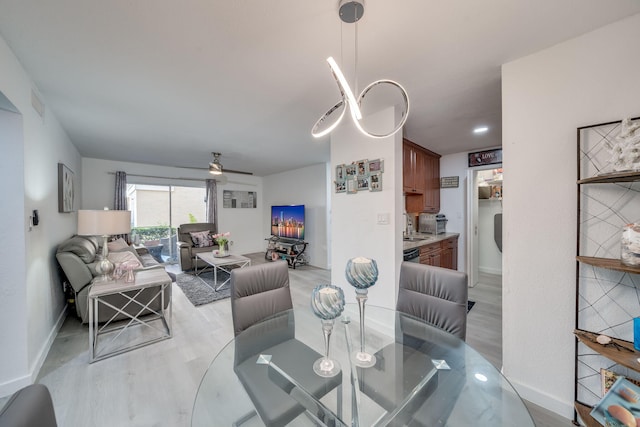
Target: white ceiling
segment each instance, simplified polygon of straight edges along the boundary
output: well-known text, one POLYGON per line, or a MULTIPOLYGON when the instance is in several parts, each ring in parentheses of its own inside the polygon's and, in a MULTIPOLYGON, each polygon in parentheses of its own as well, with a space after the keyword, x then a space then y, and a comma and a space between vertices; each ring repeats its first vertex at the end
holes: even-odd
MULTIPOLYGON (((316 141, 309 133, 314 122, 338 100, 339 93, 324 59, 333 55, 354 84, 354 24, 343 24, 337 16, 338 0, 207 0, 0 0, 0 34, 8 43, 83 156, 88 157, 188 167, 206 167, 214 150, 223 153, 221 163, 228 169, 244 170, 262 176, 329 160, 328 137, 316 141)), ((411 110, 404 136, 438 153, 446 154, 501 145, 500 65, 639 12, 640 0, 365 0, 365 14, 358 26, 358 54, 357 77, 360 89, 376 79, 387 78, 401 82, 411 98, 411 110), (487 135, 473 136, 472 127, 483 124, 491 127, 487 135)))

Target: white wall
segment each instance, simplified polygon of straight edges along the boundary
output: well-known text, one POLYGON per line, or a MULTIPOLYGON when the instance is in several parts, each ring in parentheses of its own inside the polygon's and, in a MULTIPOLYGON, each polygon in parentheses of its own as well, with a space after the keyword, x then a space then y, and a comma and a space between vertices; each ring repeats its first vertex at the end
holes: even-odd
POLYGON ((80 184, 80 155, 49 109, 42 119, 31 106, 31 91, 35 86, 5 42, 0 37, 0 91, 21 113, 21 125, 16 122, 17 118, 2 119, 2 146, 5 189, 11 203, 4 204, 0 214, 1 246, 10 247, 12 254, 0 257, 0 269, 3 273, 0 299, 3 307, 11 306, 6 312, 2 309, 0 341, 0 396, 6 395, 33 381, 64 318, 65 304, 55 256, 56 245, 76 231, 76 217, 74 213, 58 214, 57 163, 65 163, 75 174, 75 183, 80 184), (34 208, 39 211, 40 225, 28 231, 28 218, 34 208), (4 139, 7 124, 14 129, 11 139, 4 139))
POLYGON ((270 235, 270 210, 272 205, 305 204, 305 240, 309 243, 305 253, 307 254, 311 265, 325 269, 329 269, 328 246, 327 236, 329 227, 328 220, 329 212, 327 196, 327 165, 322 163, 307 167, 264 177, 263 179, 264 195, 262 202, 264 217, 262 221, 264 233, 261 237, 265 238, 270 235))
POLYGON ((494 232, 494 219, 495 215, 502 212, 502 205, 500 200, 494 199, 480 199, 478 202, 478 232, 479 254, 479 272, 502 275, 502 255, 495 241, 494 232))
MULTIPOLYGON (((228 183, 224 185, 218 185, 218 219, 220 232, 231 232, 232 252, 240 254, 258 252, 264 250, 264 243, 263 218, 265 214, 260 201, 264 194, 262 190, 262 178, 248 175, 234 174, 226 174, 228 178, 228 183), (223 190, 252 191, 257 192, 258 202, 257 208, 245 208, 239 209, 223 208, 223 190)), ((123 171, 132 175, 146 175, 151 177, 138 177, 132 176, 127 180, 140 184, 195 186, 205 187, 204 180, 212 176, 205 170, 199 170, 128 162, 124 162, 87 158, 82 158, 83 182, 83 209, 101 209, 105 207, 113 208, 115 188, 115 171, 123 171), (167 177, 165 179, 152 177, 167 177)))
POLYGON ((576 127, 640 115, 640 57, 636 41, 640 39, 640 13, 543 51, 504 65, 502 71, 503 119, 503 156, 505 168, 504 231, 503 302, 503 355, 504 373, 517 388, 523 397, 569 418, 573 417, 574 357, 575 279, 576 217, 576 127))
POLYGON ((459 187, 442 189, 440 191, 441 204, 440 213, 445 214, 448 220, 447 225, 447 232, 453 232, 460 233, 458 244, 458 270, 466 272, 466 251, 467 240, 466 225, 467 210, 466 203, 466 196, 468 161, 468 156, 466 152, 442 156, 440 160, 440 177, 453 176, 459 176, 459 187))
MULTIPOLYGON (((332 244, 331 259, 332 283, 344 289, 347 302, 355 302, 355 290, 346 281, 344 273, 347 261, 352 258, 361 256, 373 259, 377 262, 379 277, 376 285, 369 289, 369 304, 391 308, 395 308, 399 275, 399 266, 402 259, 403 200, 402 195, 402 138, 400 132, 391 137, 382 139, 374 139, 366 137, 358 131, 347 115, 342 123, 331 135, 331 174, 337 165, 349 163, 364 159, 373 160, 379 158, 384 159, 383 188, 381 192, 360 191, 356 194, 336 193, 331 191, 331 240, 332 244), (377 224, 377 214, 385 214, 389 216, 389 223, 385 225, 377 224)), ((375 120, 379 123, 393 123, 395 111, 390 108, 376 114, 375 120)))

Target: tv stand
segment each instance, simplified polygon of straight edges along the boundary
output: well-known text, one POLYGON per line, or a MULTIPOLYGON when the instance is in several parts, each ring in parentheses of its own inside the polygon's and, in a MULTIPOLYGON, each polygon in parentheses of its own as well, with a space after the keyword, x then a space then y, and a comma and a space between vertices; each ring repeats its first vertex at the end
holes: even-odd
POLYGON ((265 239, 269 242, 265 254, 265 260, 274 261, 279 259, 283 259, 287 261, 289 267, 295 269, 297 265, 307 264, 308 262, 305 252, 308 242, 301 240, 272 236, 265 239))

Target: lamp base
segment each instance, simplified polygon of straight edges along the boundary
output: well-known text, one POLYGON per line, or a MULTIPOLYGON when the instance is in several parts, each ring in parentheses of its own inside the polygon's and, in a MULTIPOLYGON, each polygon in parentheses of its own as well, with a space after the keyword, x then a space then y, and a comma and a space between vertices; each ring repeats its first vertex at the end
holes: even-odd
POLYGON ((98 261, 95 267, 97 272, 100 274, 98 282, 108 281, 112 280, 111 276, 115 268, 114 264, 108 259, 108 236, 104 235, 103 238, 103 242, 101 259, 98 261))

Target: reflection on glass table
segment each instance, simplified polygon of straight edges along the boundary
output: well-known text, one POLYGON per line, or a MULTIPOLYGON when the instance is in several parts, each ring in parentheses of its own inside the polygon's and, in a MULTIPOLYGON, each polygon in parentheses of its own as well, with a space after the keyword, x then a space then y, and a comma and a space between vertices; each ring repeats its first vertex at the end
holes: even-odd
MULTIPOLYGON (((342 366, 341 386, 317 399, 300 384, 292 366, 288 371, 289 359, 273 357, 256 366, 267 371, 269 378, 307 410, 289 423, 296 426, 317 425, 318 416, 328 425, 369 426, 379 425, 454 426, 487 426, 504 425, 535 426, 523 402, 508 381, 482 356, 459 339, 418 319, 392 310, 371 306, 366 311, 366 350, 376 356, 376 364, 368 368, 356 367, 350 357, 350 351, 360 347, 359 310, 357 304, 346 304, 344 312, 336 321, 331 340, 331 354, 342 366)), ((265 426, 255 413, 254 406, 234 371, 237 346, 248 328, 234 339, 214 358, 202 380, 196 396, 192 417, 192 426, 265 426)), ((310 307, 292 309, 287 315, 295 324, 295 338, 321 354, 324 350, 324 336, 310 307)), ((253 356, 257 363, 260 355, 269 356, 269 349, 260 347, 259 354, 253 356)), ((262 340, 270 333, 263 328, 262 340)), ((313 367, 311 363, 307 370, 313 374, 313 367)), ((241 351, 247 351, 245 342, 241 351)))

